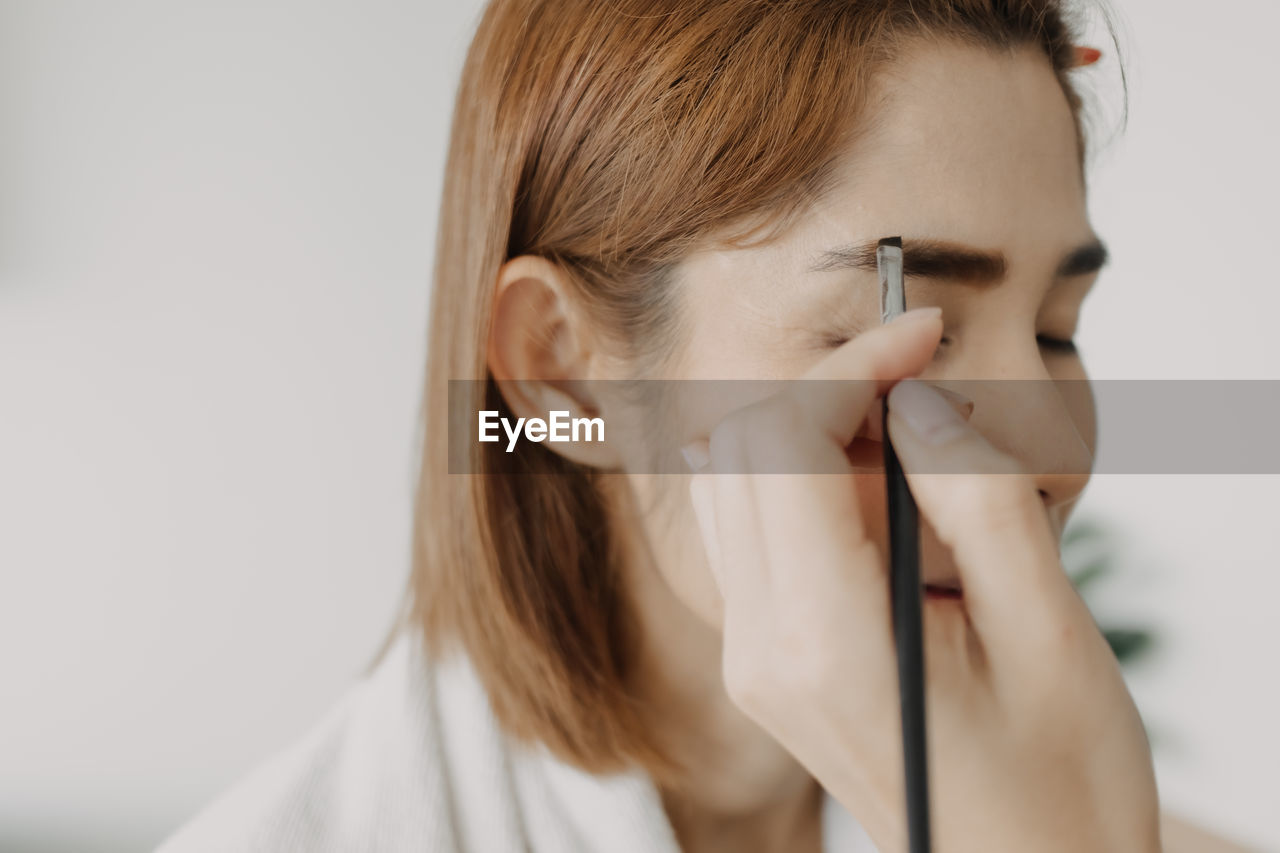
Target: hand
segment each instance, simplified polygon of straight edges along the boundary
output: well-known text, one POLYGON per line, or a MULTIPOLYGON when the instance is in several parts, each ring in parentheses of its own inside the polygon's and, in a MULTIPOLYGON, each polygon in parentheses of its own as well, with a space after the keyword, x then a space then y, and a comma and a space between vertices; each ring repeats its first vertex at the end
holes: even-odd
POLYGON ((997 451, 935 392, 919 382, 900 382, 927 367, 941 335, 940 312, 923 308, 845 343, 806 375, 808 379, 871 379, 867 382, 823 383, 820 396, 801 383, 730 415, 687 455, 706 462, 692 477, 691 494, 708 560, 723 597, 723 676, 730 699, 783 745, 856 817, 884 852, 906 850, 899 707, 885 555, 867 535, 853 477, 830 474, 850 466, 845 452, 878 397, 888 391, 889 430, 922 516, 953 555, 963 588, 963 599, 930 601, 925 612, 926 688, 934 848, 938 852, 1159 851, 1158 808, 1149 744, 1114 657, 1060 565, 1057 542, 1035 483, 1011 457, 997 451))

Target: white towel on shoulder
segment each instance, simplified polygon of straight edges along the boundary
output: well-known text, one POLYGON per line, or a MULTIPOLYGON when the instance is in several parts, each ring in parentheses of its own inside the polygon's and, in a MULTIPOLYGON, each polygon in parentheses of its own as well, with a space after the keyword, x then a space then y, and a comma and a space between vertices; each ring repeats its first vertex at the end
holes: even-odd
MULTIPOLYGON (((476 674, 462 655, 443 663, 432 662, 410 635, 402 633, 370 675, 357 683, 304 738, 257 769, 159 847, 159 853, 402 853, 680 853, 657 791, 645 773, 591 776, 555 758, 548 752, 512 742, 500 731, 476 674)), ((825 853, 875 853, 874 847, 854 818, 828 795, 822 817, 825 853)))

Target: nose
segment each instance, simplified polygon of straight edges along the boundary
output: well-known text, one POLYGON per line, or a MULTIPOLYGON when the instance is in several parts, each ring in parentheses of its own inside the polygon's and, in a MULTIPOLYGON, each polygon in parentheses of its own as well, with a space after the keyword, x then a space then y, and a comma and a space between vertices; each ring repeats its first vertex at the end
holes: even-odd
POLYGON ((1033 479, 1048 510, 1072 504, 1082 493, 1091 476, 1096 429, 1092 395, 1086 379, 1056 377, 1048 368, 1033 336, 1029 336, 1031 346, 1007 341, 1003 346, 982 346, 987 357, 955 360, 935 382, 974 401, 970 422, 993 446, 1016 459, 1033 479))

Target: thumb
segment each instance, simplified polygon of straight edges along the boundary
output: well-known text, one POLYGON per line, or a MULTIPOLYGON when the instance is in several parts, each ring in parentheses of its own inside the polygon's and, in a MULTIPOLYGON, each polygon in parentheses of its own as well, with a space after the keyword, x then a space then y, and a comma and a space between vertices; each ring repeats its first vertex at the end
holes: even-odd
POLYGON ((1038 486, 1014 458, 996 449, 932 387, 914 379, 897 383, 888 396, 890 436, 920 511, 934 528, 940 541, 951 549, 961 580, 967 609, 979 635, 1004 648, 1028 648, 1038 636, 1053 639, 1054 626, 1062 624, 1055 616, 1073 620, 1080 602, 1061 566, 1058 548, 1038 486))

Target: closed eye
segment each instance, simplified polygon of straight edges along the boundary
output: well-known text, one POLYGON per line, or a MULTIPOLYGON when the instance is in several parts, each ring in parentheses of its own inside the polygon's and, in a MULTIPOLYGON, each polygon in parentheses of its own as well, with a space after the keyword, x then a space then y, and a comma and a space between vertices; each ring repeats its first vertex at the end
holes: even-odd
POLYGON ((1037 335, 1036 341, 1040 347, 1052 351, 1064 353, 1073 353, 1077 352, 1077 347, 1074 340, 1057 338, 1043 335, 1037 335))
MULTIPOLYGON (((1036 335, 1037 345, 1051 351, 1066 353, 1074 353, 1078 351, 1075 341, 1071 339, 1064 339, 1043 335, 1036 335)), ((822 343, 824 347, 833 349, 842 346, 852 338, 848 335, 833 335, 824 339, 822 343)), ((939 342, 939 349, 949 346, 952 342, 949 337, 943 336, 939 342)))
POLYGON ((840 347, 847 343, 852 338, 848 335, 831 335, 823 338, 820 344, 822 348, 831 349, 835 349, 840 347))

